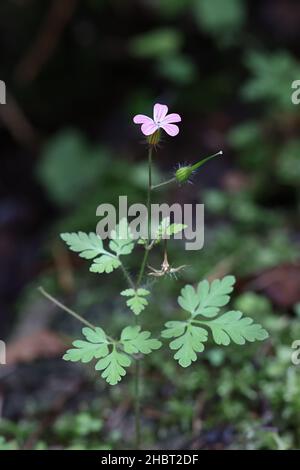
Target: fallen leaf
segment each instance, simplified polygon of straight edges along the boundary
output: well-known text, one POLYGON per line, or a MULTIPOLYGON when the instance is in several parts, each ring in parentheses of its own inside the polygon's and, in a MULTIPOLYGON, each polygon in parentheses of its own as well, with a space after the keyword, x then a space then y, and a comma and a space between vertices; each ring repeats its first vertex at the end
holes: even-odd
POLYGON ((13 365, 19 363, 30 362, 37 359, 44 358, 57 357, 61 355, 68 347, 57 334, 47 330, 40 330, 31 335, 23 337, 17 338, 7 345, 6 358, 7 365, 13 365))
POLYGON ((247 287, 256 290, 263 292, 272 301, 274 305, 280 308, 293 308, 300 300, 300 263, 296 263, 294 264, 284 264, 264 271, 260 273, 249 283, 247 283, 247 287))

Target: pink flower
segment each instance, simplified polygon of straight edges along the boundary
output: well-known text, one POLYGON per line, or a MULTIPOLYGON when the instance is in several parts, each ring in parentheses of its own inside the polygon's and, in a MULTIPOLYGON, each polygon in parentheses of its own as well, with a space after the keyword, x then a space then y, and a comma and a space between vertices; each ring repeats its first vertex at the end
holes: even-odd
POLYGON ((142 124, 141 129, 142 133, 147 136, 151 135, 161 128, 165 130, 165 132, 171 136, 176 136, 179 132, 178 126, 173 123, 182 121, 179 114, 174 113, 167 115, 168 111, 168 106, 164 105, 158 103, 154 105, 153 112, 153 119, 147 116, 139 114, 134 117, 133 120, 135 124, 142 124))

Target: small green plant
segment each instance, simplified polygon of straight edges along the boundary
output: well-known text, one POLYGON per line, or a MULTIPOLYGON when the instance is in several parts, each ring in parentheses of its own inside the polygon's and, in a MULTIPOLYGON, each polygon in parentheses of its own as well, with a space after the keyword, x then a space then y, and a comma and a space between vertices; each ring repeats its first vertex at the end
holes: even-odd
MULTIPOLYGON (((222 153, 220 152, 193 165, 185 165, 177 169, 173 178, 154 186, 152 184, 152 164, 153 152, 160 140, 161 129, 171 136, 177 135, 179 131, 178 125, 173 124, 182 121, 178 114, 167 115, 168 107, 157 104, 154 107, 154 119, 141 115, 135 116, 134 122, 141 125, 142 133, 147 136, 148 156, 147 227, 148 236, 141 237, 136 241, 126 218, 122 218, 111 232, 107 246, 96 233, 64 233, 60 236, 70 249, 90 262, 90 271, 97 274, 109 274, 116 270, 121 270, 128 287, 119 294, 124 298, 124 302, 133 314, 133 321, 121 331, 118 338, 113 338, 102 327, 92 324, 75 312, 57 301, 41 288, 42 293, 51 300, 82 322, 85 326, 82 330, 83 338, 75 340, 72 348, 68 350, 64 356, 65 361, 88 363, 94 360, 95 368, 110 385, 116 385, 126 374, 128 368, 135 362, 135 405, 136 427, 136 448, 140 447, 140 364, 143 357, 162 347, 162 341, 153 337, 152 332, 143 329, 139 322, 142 314, 146 321, 147 307, 151 299, 151 289, 153 285, 144 281, 150 251, 160 244, 164 242, 164 257, 160 269, 149 268, 148 275, 156 278, 168 275, 176 276, 185 266, 173 267, 169 264, 167 238, 179 233, 185 228, 185 224, 171 223, 170 217, 164 217, 152 234, 150 213, 152 192, 162 186, 176 182, 182 184, 188 182, 194 172, 210 159, 222 153), (132 254, 136 245, 144 251, 139 271, 135 279, 129 272, 126 266, 126 257, 132 254)), ((221 309, 229 303, 235 280, 234 276, 229 275, 211 282, 202 279, 195 288, 190 284, 182 288, 177 302, 183 311, 176 318, 167 322, 161 334, 162 338, 170 340, 169 348, 173 351, 175 360, 184 368, 190 366, 204 349, 210 333, 215 344, 227 346, 231 343, 240 345, 258 340, 263 340, 268 337, 267 331, 248 317, 244 317, 240 311, 232 310, 222 313, 221 309)))

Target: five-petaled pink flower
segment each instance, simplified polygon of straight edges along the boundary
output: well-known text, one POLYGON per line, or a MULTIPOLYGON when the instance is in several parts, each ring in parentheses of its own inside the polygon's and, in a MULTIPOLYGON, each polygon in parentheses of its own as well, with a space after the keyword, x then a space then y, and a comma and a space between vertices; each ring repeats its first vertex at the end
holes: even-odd
POLYGON ((147 116, 139 114, 134 117, 133 120, 135 124, 142 124, 141 129, 142 133, 147 136, 151 135, 161 128, 165 130, 165 132, 171 136, 176 136, 179 132, 179 127, 173 123, 182 121, 179 114, 174 113, 167 115, 168 111, 168 106, 164 105, 158 103, 154 105, 153 112, 153 119, 147 116))

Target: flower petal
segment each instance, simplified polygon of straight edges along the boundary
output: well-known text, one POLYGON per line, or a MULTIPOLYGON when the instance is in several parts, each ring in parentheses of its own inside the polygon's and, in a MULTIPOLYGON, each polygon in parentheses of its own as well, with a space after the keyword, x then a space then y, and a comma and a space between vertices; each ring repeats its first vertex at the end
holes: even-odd
POLYGON ((153 134, 158 128, 157 124, 151 119, 150 122, 147 122, 142 125, 141 129, 144 135, 148 136, 153 134))
POLYGON ((171 136, 175 136, 179 133, 179 129, 177 125, 171 124, 164 124, 160 126, 165 130, 165 132, 171 136))
POLYGON ((181 118, 180 115, 176 113, 173 113, 168 115, 163 119, 162 124, 166 124, 178 122, 181 122, 181 118))
POLYGON ((133 122, 136 124, 142 124, 152 122, 154 121, 149 117, 145 115, 139 114, 135 116, 134 115, 133 122))
POLYGON ((168 112, 168 107, 165 105, 163 105, 158 103, 154 105, 153 113, 154 121, 157 123, 163 121, 166 116, 168 112))

